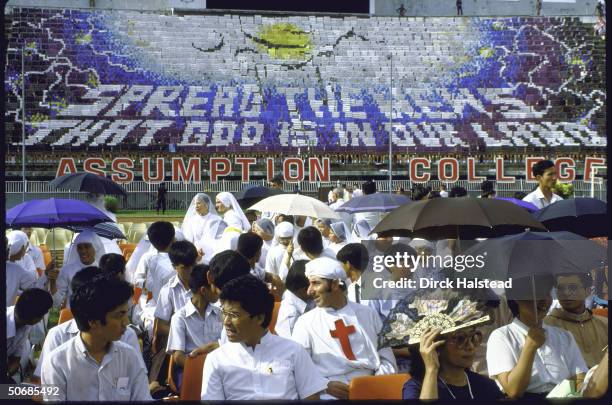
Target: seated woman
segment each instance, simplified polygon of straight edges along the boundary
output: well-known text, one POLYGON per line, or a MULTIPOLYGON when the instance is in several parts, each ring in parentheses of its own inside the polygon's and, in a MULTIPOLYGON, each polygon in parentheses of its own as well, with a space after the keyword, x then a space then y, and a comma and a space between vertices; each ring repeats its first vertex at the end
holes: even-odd
POLYGON ((576 389, 580 391, 587 367, 574 338, 570 332, 542 323, 552 302, 551 291, 554 280, 549 276, 537 276, 524 279, 514 279, 513 288, 507 291, 508 305, 514 316, 513 322, 495 330, 490 335, 487 346, 487 359, 489 375, 497 381, 509 398, 530 397, 544 397, 557 385, 565 380, 573 380, 576 384, 576 389))
POLYGON ((411 379, 406 382, 403 389, 403 399, 418 399, 422 400, 437 399, 499 399, 504 397, 494 381, 470 370, 475 357, 476 351, 482 340, 482 334, 475 326, 466 329, 455 331, 442 339, 440 335, 441 328, 429 328, 421 336, 418 351, 412 345, 410 349, 412 361, 411 368, 411 379))

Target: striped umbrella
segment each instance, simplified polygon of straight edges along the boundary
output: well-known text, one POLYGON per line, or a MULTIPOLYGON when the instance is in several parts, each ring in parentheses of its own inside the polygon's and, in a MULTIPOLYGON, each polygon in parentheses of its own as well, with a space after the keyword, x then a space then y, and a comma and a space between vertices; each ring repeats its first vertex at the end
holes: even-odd
POLYGON ((118 227, 115 223, 111 222, 107 222, 103 223, 99 223, 92 227, 86 226, 64 226, 64 228, 68 229, 76 233, 79 233, 87 229, 90 229, 99 236, 109 239, 128 239, 125 235, 118 227))

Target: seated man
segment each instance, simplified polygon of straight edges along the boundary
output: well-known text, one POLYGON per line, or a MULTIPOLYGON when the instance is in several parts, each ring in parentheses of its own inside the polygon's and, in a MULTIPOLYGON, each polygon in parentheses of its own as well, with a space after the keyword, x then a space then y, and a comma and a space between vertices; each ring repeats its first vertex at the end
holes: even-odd
POLYGON ((297 258, 299 254, 299 259, 312 260, 321 257, 326 257, 334 259, 336 256, 333 250, 324 247, 323 238, 319 230, 311 225, 300 230, 298 234, 297 241, 302 253, 302 254, 297 253, 293 256, 297 258))
POLYGON ((22 357, 28 357, 30 348, 28 342, 28 336, 32 326, 37 324, 49 310, 53 303, 51 295, 47 291, 36 288, 32 288, 24 291, 15 305, 6 308, 7 368, 7 375, 9 378, 17 372, 21 363, 22 357))
POLYGON ((605 354, 603 350, 608 344, 608 318, 597 316, 585 308, 585 300, 592 283, 591 274, 568 274, 556 276, 556 284, 557 294, 561 308, 556 308, 544 319, 544 323, 571 332, 577 344, 586 363, 587 367, 591 368, 599 363, 605 354))
POLYGON ((491 332, 487 345, 487 360, 489 376, 496 380, 508 397, 515 399, 521 397, 543 398, 557 385, 565 380, 574 380, 579 391, 587 369, 587 367, 573 336, 567 331, 542 323, 551 304, 552 279, 548 276, 535 276, 533 281, 529 278, 514 278, 512 290, 507 290, 508 305, 514 316, 514 321, 491 332), (536 301, 525 298, 535 296, 536 301), (532 282, 535 288, 531 288, 532 282))
POLYGON ((314 303, 307 293, 309 282, 305 275, 305 265, 308 261, 300 260, 293 263, 287 275, 285 282, 286 288, 279 308, 275 331, 278 336, 290 338, 293 330, 294 325, 298 318, 303 314, 314 307, 314 303))
POLYGON ((288 269, 292 262, 294 226, 290 223, 285 221, 278 223, 275 229, 275 243, 270 249, 267 255, 265 269, 266 272, 276 275, 282 280, 284 281, 287 275, 288 269))
POLYGON ((230 400, 319 399, 319 393, 326 388, 327 382, 320 374, 305 350, 293 341, 271 334, 267 329, 272 316, 274 301, 265 284, 253 276, 247 275, 232 280, 225 284, 220 296, 222 305, 223 321, 229 342, 209 354, 205 359, 201 396, 201 400, 230 400))
POLYGON ((237 252, 243 255, 247 260, 251 268, 251 274, 258 278, 265 283, 271 283, 274 287, 274 291, 278 291, 279 295, 278 294, 279 300, 284 288, 283 283, 279 277, 275 274, 266 272, 258 263, 259 263, 264 243, 262 238, 258 235, 252 232, 248 232, 240 235, 238 238, 237 252))
MULTIPOLYGON (((40 356, 33 374, 35 378, 40 379, 41 371, 44 360, 53 350, 79 334, 79 329, 75 318, 53 327, 49 330, 44 342, 40 356)), ((79 272, 72 278, 70 288, 73 291, 85 284, 93 281, 94 279, 108 277, 114 277, 114 274, 101 272, 100 268, 93 266, 85 268, 79 272)), ((131 327, 127 327, 119 340, 133 348, 143 366, 145 365, 136 333, 131 327)), ((112 256, 117 254, 108 254, 112 256)))
POLYGON ((54 350, 44 359, 41 372, 41 384, 59 386, 59 395, 45 395, 45 400, 76 401, 140 401, 152 399, 149 393, 146 370, 134 349, 119 340, 128 328, 128 301, 132 296, 133 290, 130 284, 117 278, 101 277, 82 285, 71 294, 71 309, 80 333, 54 350))
POLYGON ((330 380, 324 400, 334 398, 348 399, 348 383, 356 376, 391 374, 396 372, 397 368, 393 353, 390 348, 377 349, 378 335, 382 327, 382 323, 377 313, 369 307, 348 301, 345 294, 347 276, 339 262, 329 258, 317 258, 306 264, 306 275, 309 280, 308 294, 313 297, 317 308, 307 312, 298 319, 293 330, 292 338, 306 348, 321 373, 330 380))
POLYGON ((351 283, 348 287, 348 299, 352 302, 361 303, 361 277, 363 273, 367 268, 369 258, 367 249, 360 243, 350 243, 341 248, 336 257, 341 264, 351 282, 351 283))
POLYGON ((221 336, 222 324, 220 308, 211 304, 217 301, 219 295, 212 290, 207 278, 209 265, 196 265, 192 270, 189 284, 192 295, 191 299, 180 309, 172 315, 166 352, 171 355, 176 367, 176 376, 177 388, 181 386, 182 374, 186 355, 197 348, 218 340, 221 336))

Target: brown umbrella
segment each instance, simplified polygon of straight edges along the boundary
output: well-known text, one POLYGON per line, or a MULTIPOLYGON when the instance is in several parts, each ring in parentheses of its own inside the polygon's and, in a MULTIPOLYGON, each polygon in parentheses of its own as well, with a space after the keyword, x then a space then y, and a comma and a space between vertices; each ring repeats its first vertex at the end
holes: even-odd
POLYGON ((510 202, 504 200, 466 197, 459 198, 439 198, 420 201, 402 206, 392 211, 371 231, 381 236, 419 237, 429 240, 490 238, 523 232, 527 228, 546 231, 546 228, 524 209, 510 202))

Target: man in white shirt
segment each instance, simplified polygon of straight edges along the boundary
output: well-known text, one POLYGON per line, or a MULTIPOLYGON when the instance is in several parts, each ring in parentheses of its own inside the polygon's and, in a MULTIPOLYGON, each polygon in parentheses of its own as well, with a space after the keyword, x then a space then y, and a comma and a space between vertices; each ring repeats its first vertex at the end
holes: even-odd
POLYGON ((360 243, 350 243, 345 246, 337 253, 336 258, 341 264, 351 282, 347 289, 349 301, 357 303, 363 303, 361 299, 361 276, 366 269, 368 265, 369 258, 367 249, 360 243))
POLYGON ((292 262, 292 258, 288 251, 289 246, 291 246, 291 254, 293 251, 293 247, 292 245, 294 233, 294 226, 290 222, 282 221, 275 228, 275 242, 268 252, 266 260, 265 271, 277 275, 280 279, 284 281, 287 275, 288 269, 292 262))
POLYGON ((206 358, 204 366, 201 396, 201 400, 272 400, 319 399, 319 393, 326 388, 327 382, 320 374, 305 350, 293 341, 272 334, 267 330, 271 319, 274 301, 265 284, 251 275, 246 275, 230 281, 223 288, 220 297, 222 303, 223 321, 229 342, 209 354, 206 358))
POLYGON ((263 245, 263 239, 258 235, 252 232, 247 232, 239 236, 238 241, 237 252, 243 255, 247 260, 251 268, 251 274, 266 283, 271 283, 273 286, 274 294, 279 293, 278 297, 280 297, 284 288, 282 280, 275 274, 266 272, 264 269, 259 266, 259 262, 263 245))
POLYGON ((45 400, 74 401, 140 401, 151 400, 145 369, 133 348, 119 341, 128 326, 128 301, 132 296, 133 290, 130 284, 115 277, 100 277, 79 287, 71 296, 71 309, 80 333, 48 354, 44 360, 41 371, 41 384, 57 386, 60 392, 45 392, 45 400))
MULTIPOLYGON (((33 375, 39 379, 41 374, 42 365, 45 357, 49 355, 54 349, 78 335, 80 331, 75 320, 71 319, 50 329, 47 334, 33 375)), ((118 277, 116 274, 104 272, 98 267, 90 266, 75 274, 71 281, 71 290, 74 291, 86 283, 91 282, 98 278, 111 277, 118 277)), ((119 340, 133 348, 137 354, 143 367, 146 367, 144 361, 136 332, 131 327, 127 327, 119 340)))
POLYGON ((275 331, 277 335, 287 338, 291 338, 294 325, 298 318, 303 314, 314 307, 314 303, 311 297, 308 296, 307 291, 309 284, 308 280, 305 275, 305 268, 306 260, 299 260, 293 263, 287 275, 285 282, 286 289, 283 295, 278 313, 275 331))
MULTIPOLYGON (((323 238, 319 230, 311 225, 300 230, 298 234, 297 241, 300 248, 303 253, 299 258, 300 259, 313 260, 320 257, 327 257, 335 260, 336 255, 333 250, 324 247, 323 238)), ((296 259, 298 259, 297 254, 295 254, 296 259)))
POLYGON ((182 372, 186 356, 197 348, 218 340, 221 336, 222 324, 220 308, 214 305, 218 298, 218 294, 213 291, 207 280, 208 265, 201 265, 194 266, 191 274, 189 285, 192 295, 191 299, 180 309, 172 315, 166 352, 171 355, 176 367, 176 376, 175 380, 179 389, 182 381, 182 372))
POLYGON ((572 334, 570 332, 542 323, 552 300, 550 293, 552 286, 552 278, 535 276, 533 280, 529 278, 514 278, 513 289, 507 291, 509 307, 515 317, 512 323, 492 331, 487 343, 487 360, 489 376, 495 379, 507 396, 514 399, 522 397, 543 397, 565 379, 576 381, 578 390, 588 369, 572 334), (524 299, 535 294, 536 301, 524 299), (536 290, 529 294, 532 282, 536 290))
POLYGON ((538 187, 532 192, 523 198, 523 200, 534 205, 539 209, 541 209, 555 202, 563 200, 560 196, 553 193, 553 189, 556 182, 556 174, 557 176, 555 165, 551 160, 541 160, 532 167, 532 173, 538 183, 538 187))
POLYGON ((28 336, 32 326, 37 324, 49 310, 52 305, 52 297, 47 291, 36 288, 26 289, 21 295, 18 302, 13 306, 7 307, 6 312, 7 366, 7 375, 9 378, 17 372, 21 363, 22 357, 27 357, 29 354, 28 336))
POLYGON ((309 280, 308 294, 313 297, 317 307, 301 316, 297 321, 293 329, 292 339, 299 343, 308 351, 321 374, 330 380, 324 399, 336 398, 341 399, 348 399, 348 383, 356 376, 391 374, 396 372, 397 368, 393 353, 390 348, 378 349, 378 334, 382 327, 382 322, 374 310, 366 306, 350 302, 346 299, 345 290, 347 276, 340 263, 336 260, 324 257, 313 260, 306 264, 306 275, 309 280))

